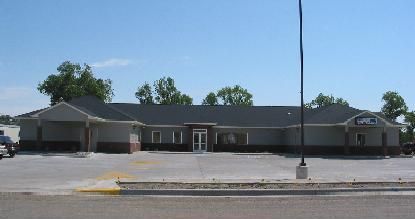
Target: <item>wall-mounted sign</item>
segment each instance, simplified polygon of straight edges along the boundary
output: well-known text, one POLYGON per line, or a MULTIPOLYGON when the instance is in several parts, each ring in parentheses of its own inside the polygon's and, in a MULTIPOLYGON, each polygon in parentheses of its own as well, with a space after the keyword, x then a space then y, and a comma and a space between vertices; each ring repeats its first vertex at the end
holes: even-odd
POLYGON ((358 125, 377 125, 377 118, 375 117, 357 117, 355 120, 355 124, 358 125))

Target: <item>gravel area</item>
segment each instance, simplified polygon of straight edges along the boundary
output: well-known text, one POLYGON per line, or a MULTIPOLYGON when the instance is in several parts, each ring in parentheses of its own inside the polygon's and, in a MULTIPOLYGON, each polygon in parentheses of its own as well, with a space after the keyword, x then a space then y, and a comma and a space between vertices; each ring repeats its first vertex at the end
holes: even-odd
POLYGON ((367 183, 358 183, 360 182, 352 183, 173 183, 169 182, 163 183, 157 183, 152 182, 152 183, 141 182, 139 183, 120 183, 119 186, 123 189, 127 190, 148 189, 158 190, 163 189, 248 189, 273 189, 271 190, 280 189, 318 189, 341 188, 369 188, 392 187, 415 187, 415 182, 395 182, 397 183, 391 182, 367 183))

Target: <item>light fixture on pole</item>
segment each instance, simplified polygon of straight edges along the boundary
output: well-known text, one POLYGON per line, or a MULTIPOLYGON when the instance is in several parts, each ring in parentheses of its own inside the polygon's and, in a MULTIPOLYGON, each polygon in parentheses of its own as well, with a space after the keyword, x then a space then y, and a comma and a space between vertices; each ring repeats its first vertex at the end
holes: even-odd
POLYGON ((308 176, 308 168, 304 160, 304 143, 305 145, 304 138, 304 80, 303 82, 304 77, 303 70, 304 70, 303 63, 303 36, 302 31, 303 33, 302 16, 302 0, 299 0, 299 6, 300 28, 300 65, 301 65, 300 69, 301 73, 301 149, 300 147, 301 153, 301 160, 300 164, 296 167, 296 178, 299 179, 306 179, 308 176))

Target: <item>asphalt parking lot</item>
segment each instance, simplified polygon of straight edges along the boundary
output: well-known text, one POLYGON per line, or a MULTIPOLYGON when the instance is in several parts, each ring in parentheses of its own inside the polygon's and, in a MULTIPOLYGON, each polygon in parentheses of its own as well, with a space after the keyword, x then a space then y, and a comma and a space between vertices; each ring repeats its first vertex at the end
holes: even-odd
MULTIPOLYGON (((233 181, 295 181, 295 166, 300 162, 298 157, 280 155, 258 154, 207 153, 203 154, 181 153, 166 153, 138 152, 133 154, 95 154, 89 158, 74 158, 64 154, 19 154, 14 158, 5 158, 0 161, 0 192, 20 191, 37 192, 60 191, 72 191, 78 188, 89 187, 106 187, 115 186, 115 180, 128 181, 233 181)), ((328 182, 351 181, 396 181, 400 178, 409 181, 415 181, 415 159, 411 158, 370 159, 317 158, 305 158, 309 168, 309 176, 315 181, 328 182)))

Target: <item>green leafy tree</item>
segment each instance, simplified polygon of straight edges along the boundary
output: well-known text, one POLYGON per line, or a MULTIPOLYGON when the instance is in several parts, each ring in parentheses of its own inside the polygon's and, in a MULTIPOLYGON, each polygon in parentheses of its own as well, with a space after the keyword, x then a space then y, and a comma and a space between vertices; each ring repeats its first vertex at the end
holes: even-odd
POLYGON ((190 96, 185 94, 181 94, 180 100, 178 104, 185 105, 191 105, 193 104, 193 100, 190 96))
POLYGON ((235 87, 230 87, 228 86, 223 88, 218 91, 216 95, 219 100, 220 100, 220 104, 225 105, 244 105, 249 106, 253 105, 253 99, 252 101, 253 95, 249 93, 247 89, 245 89, 238 85, 233 86, 235 87))
POLYGON ((325 95, 322 93, 320 93, 316 98, 309 103, 306 103, 305 106, 307 108, 317 108, 327 106, 334 104, 340 104, 345 106, 349 106, 349 104, 345 99, 341 98, 336 98, 332 95, 325 95))
POLYGON ((57 69, 58 73, 49 75, 46 80, 38 84, 38 90, 43 94, 50 96, 51 105, 54 105, 62 101, 68 101, 76 97, 88 95, 94 95, 106 102, 111 102, 112 98, 114 95, 112 87, 112 81, 108 79, 104 80, 95 78, 91 68, 89 65, 85 64, 81 66, 77 63, 72 63, 68 61, 64 61, 57 69))
POLYGON ((15 118, 10 116, 11 115, 0 115, 0 124, 9 125, 17 125, 18 123, 18 122, 15 118))
POLYGON ((415 111, 413 111, 405 113, 405 119, 404 119, 407 124, 408 124, 406 128, 406 132, 408 136, 408 141, 414 141, 414 137, 415 123, 415 111))
POLYGON ((153 92, 152 91, 151 85, 146 82, 142 86, 138 87, 137 91, 135 94, 136 98, 139 99, 140 104, 154 104, 153 92))
POLYGON ((382 100, 384 104, 381 110, 384 115, 388 118, 394 121, 400 116, 405 114, 407 112, 408 108, 403 98, 396 92, 392 91, 389 91, 384 94, 383 95, 382 100))
POLYGON ((345 99, 341 98, 336 98, 335 103, 338 104, 346 106, 349 106, 349 104, 345 99))
POLYGON ((154 82, 154 87, 156 95, 155 98, 156 102, 160 104, 174 104, 191 105, 193 101, 191 97, 185 94, 181 94, 181 92, 176 88, 174 80, 170 77, 164 77, 154 82))
POLYGON ((188 105, 192 105, 193 99, 189 95, 183 94, 176 88, 174 80, 170 77, 164 77, 155 81, 153 85, 154 87, 154 91, 148 83, 146 83, 138 88, 135 94, 136 98, 140 101, 141 104, 173 104, 188 105))
POLYGON ((216 94, 214 92, 210 92, 202 102, 202 105, 217 105, 219 104, 218 101, 216 94))

